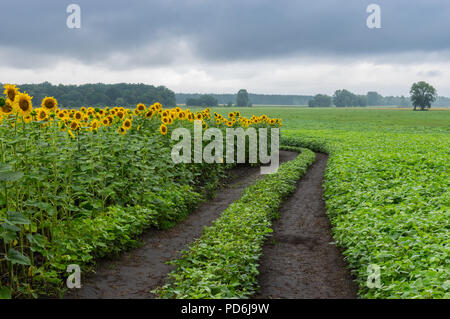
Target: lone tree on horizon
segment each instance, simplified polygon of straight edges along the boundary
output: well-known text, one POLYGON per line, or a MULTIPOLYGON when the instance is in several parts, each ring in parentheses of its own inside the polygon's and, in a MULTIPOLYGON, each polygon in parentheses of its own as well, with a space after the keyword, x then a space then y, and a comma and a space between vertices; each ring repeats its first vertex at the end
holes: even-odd
POLYGON ((238 91, 237 96, 236 105, 239 107, 245 107, 250 106, 250 104, 247 90, 246 89, 242 89, 238 91))
POLYGON ((437 92, 435 88, 429 84, 423 81, 419 81, 421 82, 414 83, 411 88, 410 92, 411 96, 411 100, 414 107, 414 112, 418 107, 423 111, 431 108, 431 104, 436 100, 437 96, 437 92))

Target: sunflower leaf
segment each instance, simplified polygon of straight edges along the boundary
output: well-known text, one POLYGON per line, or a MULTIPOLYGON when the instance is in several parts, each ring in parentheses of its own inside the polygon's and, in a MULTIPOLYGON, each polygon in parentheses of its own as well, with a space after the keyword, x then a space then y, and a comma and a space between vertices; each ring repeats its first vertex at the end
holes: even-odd
POLYGON ((31 264, 30 259, 26 256, 24 255, 20 252, 14 249, 10 248, 6 257, 6 259, 12 263, 12 264, 29 265, 31 264))

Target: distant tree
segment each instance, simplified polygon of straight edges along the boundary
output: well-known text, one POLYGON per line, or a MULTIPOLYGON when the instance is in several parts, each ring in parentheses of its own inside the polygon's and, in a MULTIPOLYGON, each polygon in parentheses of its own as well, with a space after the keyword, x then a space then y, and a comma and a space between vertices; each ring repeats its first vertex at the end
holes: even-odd
POLYGON ((374 91, 371 91, 367 93, 367 104, 370 106, 377 106, 382 105, 383 101, 383 96, 374 91))
POLYGON ((332 103, 332 99, 330 96, 321 94, 318 94, 308 101, 308 105, 311 107, 330 107, 332 103))
POLYGON ((356 95, 347 90, 343 89, 345 90, 337 90, 333 96, 333 102, 336 107, 353 107, 360 106, 364 107, 367 106, 367 99, 366 95, 356 95))
POLYGON ((186 99, 186 106, 199 106, 199 100, 195 98, 190 98, 186 99))
POLYGON ((125 106, 126 104, 124 98, 120 97, 119 97, 115 99, 115 104, 118 106, 125 106))
POLYGON ((399 107, 403 108, 410 107, 411 105, 411 101, 404 96, 402 95, 400 98, 398 105, 399 107))
POLYGON ((354 99, 354 94, 345 89, 343 90, 338 90, 334 93, 333 98, 333 102, 336 107, 339 107, 352 106, 354 99))
POLYGON ((421 82, 414 83, 411 88, 410 92, 411 96, 411 100, 414 107, 414 112, 418 106, 422 111, 431 108, 431 104, 437 99, 437 93, 435 88, 429 84, 423 81, 419 81, 421 82))
POLYGON ((218 104, 218 100, 214 97, 210 95, 201 95, 198 99, 199 106, 206 107, 210 107, 217 106, 218 104))
POLYGON ((356 95, 353 105, 354 106, 366 107, 368 104, 368 100, 366 95, 356 95))
POLYGON ((210 107, 217 106, 218 104, 218 100, 214 97, 210 95, 202 95, 197 98, 192 98, 194 97, 188 98, 186 100, 186 106, 195 106, 210 107))
POLYGON ((237 96, 237 100, 236 98, 237 103, 236 103, 238 107, 245 107, 249 106, 249 101, 248 94, 247 90, 243 89, 242 89, 238 91, 237 96))

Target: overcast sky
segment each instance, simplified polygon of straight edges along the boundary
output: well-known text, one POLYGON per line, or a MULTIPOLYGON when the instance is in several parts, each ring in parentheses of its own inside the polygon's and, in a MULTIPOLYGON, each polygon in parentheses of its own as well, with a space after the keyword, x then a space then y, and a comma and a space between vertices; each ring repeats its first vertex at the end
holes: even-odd
POLYGON ((0 83, 36 83, 48 81, 54 84, 109 83, 125 82, 164 85, 177 92, 232 93, 243 87, 254 93, 303 94, 332 93, 337 89, 346 88, 358 94, 374 90, 384 95, 407 95, 412 82, 420 80, 428 81, 436 87, 440 95, 450 96, 450 0, 292 0, 288 1, 258 0, 130 0, 124 1, 90 0, 68 0, 10 1, 0 0, 2 15, 0 31, 0 83), (366 24, 367 16, 366 8, 371 2, 381 6, 381 29, 369 29, 366 24), (66 8, 73 2, 81 7, 81 29, 69 29, 66 24, 67 17, 66 8))

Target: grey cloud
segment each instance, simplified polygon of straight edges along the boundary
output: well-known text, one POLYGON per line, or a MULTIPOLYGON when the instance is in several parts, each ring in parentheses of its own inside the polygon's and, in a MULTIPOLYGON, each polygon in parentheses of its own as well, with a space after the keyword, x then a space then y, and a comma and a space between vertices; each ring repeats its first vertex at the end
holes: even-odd
POLYGON ((283 0, 278 1, 268 0, 189 0, 185 1, 165 0, 142 1, 138 0, 118 1, 95 0, 61 1, 48 0, 32 1, 17 0, 2 4, 2 27, 0 31, 0 56, 10 57, 1 60, 0 64, 17 67, 42 67, 64 59, 76 59, 83 63, 110 64, 110 68, 121 67, 135 68, 144 65, 169 65, 186 56, 192 55, 203 61, 236 61, 262 59, 295 55, 351 58, 361 56, 373 56, 417 51, 426 52, 437 52, 450 50, 450 11, 449 0, 418 0, 413 2, 405 0, 319 0, 315 1, 283 0), (374 1, 382 8, 382 30, 369 30, 366 26, 366 6, 374 1), (77 30, 66 28, 66 6, 73 2, 79 4, 82 10, 82 28, 77 30))
POLYGON ((431 70, 427 71, 422 71, 417 73, 418 76, 425 77, 430 77, 430 78, 434 77, 438 77, 442 75, 442 73, 438 70, 431 70))

